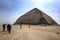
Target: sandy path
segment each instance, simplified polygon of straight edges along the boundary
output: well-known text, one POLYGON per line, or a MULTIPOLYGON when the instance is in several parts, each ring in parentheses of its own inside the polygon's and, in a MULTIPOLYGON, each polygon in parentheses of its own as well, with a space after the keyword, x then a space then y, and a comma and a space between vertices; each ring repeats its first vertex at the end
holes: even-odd
MULTIPOLYGON (((50 28, 49 27, 30 27, 29 29, 27 26, 23 28, 21 30, 19 26, 12 26, 12 31, 10 35, 6 30, 5 32, 2 32, 2 30, 0 30, 0 40, 60 40, 60 34, 56 34, 56 32, 60 32, 60 28, 58 26, 57 29, 56 29, 56 27, 50 27, 50 28), (56 30, 56 31, 55 31, 56 30)), ((2 29, 1 27, 0 29, 2 29)))

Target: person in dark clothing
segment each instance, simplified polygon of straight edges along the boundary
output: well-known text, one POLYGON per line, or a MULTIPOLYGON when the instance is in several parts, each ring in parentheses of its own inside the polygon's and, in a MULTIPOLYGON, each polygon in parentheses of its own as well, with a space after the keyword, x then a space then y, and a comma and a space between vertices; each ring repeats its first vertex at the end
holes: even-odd
POLYGON ((2 28, 3 26, 3 33, 5 30, 5 24, 3 24, 2 28))
POLYGON ((22 29, 22 24, 20 24, 20 29, 22 29))
POLYGON ((10 34, 11 32, 11 25, 9 23, 7 26, 7 30, 10 34))

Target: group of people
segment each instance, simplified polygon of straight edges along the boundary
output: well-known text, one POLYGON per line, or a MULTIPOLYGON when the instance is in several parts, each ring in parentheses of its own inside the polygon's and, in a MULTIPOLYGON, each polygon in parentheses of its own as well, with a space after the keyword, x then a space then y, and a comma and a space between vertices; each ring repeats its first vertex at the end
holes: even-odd
MULTIPOLYGON (((10 34, 11 32, 11 25, 9 23, 7 26, 7 30, 10 34)), ((2 28, 3 26, 3 33, 5 30, 6 24, 3 24, 2 28)))

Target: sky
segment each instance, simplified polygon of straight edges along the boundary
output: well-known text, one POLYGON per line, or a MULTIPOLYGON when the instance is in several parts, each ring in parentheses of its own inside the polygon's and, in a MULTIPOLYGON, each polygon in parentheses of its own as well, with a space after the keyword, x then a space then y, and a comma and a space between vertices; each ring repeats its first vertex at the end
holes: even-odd
POLYGON ((60 19, 59 21, 60 17, 60 0, 0 0, 0 24, 2 24, 7 23, 12 24, 21 16, 27 12, 34 8, 37 8, 41 10, 46 13, 46 14, 50 16, 60 25, 60 19))

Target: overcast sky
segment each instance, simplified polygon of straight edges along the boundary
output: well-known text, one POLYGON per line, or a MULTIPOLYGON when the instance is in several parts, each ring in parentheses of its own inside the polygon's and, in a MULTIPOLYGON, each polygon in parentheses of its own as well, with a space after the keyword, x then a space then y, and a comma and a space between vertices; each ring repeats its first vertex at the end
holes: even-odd
POLYGON ((7 23, 12 23, 12 24, 21 16, 27 12, 34 8, 37 8, 41 10, 46 13, 46 14, 50 16, 59 24, 60 24, 60 19, 59 21, 60 17, 60 0, 0 0, 0 24, 7 23))

